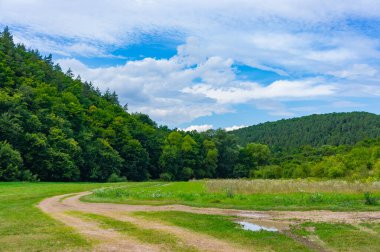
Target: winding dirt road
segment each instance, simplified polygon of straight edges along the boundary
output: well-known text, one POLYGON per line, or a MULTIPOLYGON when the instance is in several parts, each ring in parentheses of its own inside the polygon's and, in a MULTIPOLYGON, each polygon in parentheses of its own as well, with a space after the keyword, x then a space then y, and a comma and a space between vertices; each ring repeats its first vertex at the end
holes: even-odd
MULTIPOLYGON (((271 223, 285 233, 289 224, 306 221, 321 222, 319 221, 331 222, 348 223, 355 224, 366 221, 371 221, 380 222, 380 212, 342 212, 320 211, 249 211, 229 209, 209 208, 200 208, 181 205, 154 206, 144 205, 110 204, 112 203, 86 203, 79 200, 82 196, 89 194, 91 192, 85 192, 72 195, 63 195, 57 196, 43 200, 38 206, 43 211, 59 221, 71 227, 88 238, 96 242, 93 251, 153 251, 168 250, 167 248, 144 243, 132 237, 129 237, 114 230, 101 228, 97 223, 84 221, 80 218, 66 213, 72 211, 78 211, 86 213, 91 213, 103 215, 121 221, 127 221, 139 227, 168 233, 178 238, 187 246, 202 251, 247 251, 247 249, 210 236, 193 232, 186 229, 165 224, 161 222, 153 222, 129 215, 128 213, 139 211, 179 211, 203 214, 209 214, 235 216, 239 219, 259 224, 271 223)), ((318 245, 308 244, 317 250, 324 251, 325 249, 318 245)))

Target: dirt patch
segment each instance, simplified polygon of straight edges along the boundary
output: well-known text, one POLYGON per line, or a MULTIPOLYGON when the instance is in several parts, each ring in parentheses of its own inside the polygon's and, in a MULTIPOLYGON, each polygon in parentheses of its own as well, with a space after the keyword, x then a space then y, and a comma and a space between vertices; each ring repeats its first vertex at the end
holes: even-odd
POLYGON ((76 217, 71 216, 66 212, 73 211, 77 211, 104 215, 122 221, 127 221, 140 227, 156 230, 159 232, 166 232, 174 235, 181 239, 188 246, 193 247, 202 251, 248 251, 246 249, 206 235, 196 233, 179 227, 167 225, 160 222, 153 222, 129 216, 125 214, 126 212, 141 211, 146 211, 144 206, 133 206, 112 204, 94 203, 83 203, 78 199, 86 193, 82 193, 74 196, 63 195, 47 199, 41 202, 39 206, 43 211, 49 214, 54 218, 75 229, 80 233, 91 239, 99 242, 94 247, 94 251, 159 251, 160 247, 154 247, 144 244, 131 238, 127 238, 115 231, 107 229, 103 229, 94 223, 84 221, 76 217))
POLYGON ((96 223, 92 223, 86 222, 76 217, 66 214, 69 211, 77 211, 104 215, 118 220, 130 222, 142 228, 152 229, 173 234, 179 238, 187 245, 198 249, 202 251, 244 251, 248 249, 205 235, 200 234, 178 227, 169 225, 159 222, 147 221, 143 219, 126 215, 129 213, 139 211, 180 211, 193 213, 234 216, 259 225, 266 226, 273 226, 290 237, 309 247, 318 251, 329 251, 319 239, 319 241, 308 238, 296 236, 289 231, 289 226, 294 223, 309 221, 316 222, 345 223, 355 224, 369 221, 376 222, 380 222, 380 212, 343 212, 321 211, 251 211, 230 209, 208 208, 202 208, 179 205, 153 206, 147 205, 134 205, 103 203, 86 203, 79 200, 82 196, 89 194, 91 192, 85 192, 74 195, 63 195, 50 198, 41 202, 39 206, 43 211, 49 214, 54 218, 77 230, 80 233, 93 240, 98 241, 94 248, 97 251, 118 251, 122 250, 141 251, 157 251, 161 248, 142 243, 132 238, 124 236, 115 231, 100 228, 96 223))

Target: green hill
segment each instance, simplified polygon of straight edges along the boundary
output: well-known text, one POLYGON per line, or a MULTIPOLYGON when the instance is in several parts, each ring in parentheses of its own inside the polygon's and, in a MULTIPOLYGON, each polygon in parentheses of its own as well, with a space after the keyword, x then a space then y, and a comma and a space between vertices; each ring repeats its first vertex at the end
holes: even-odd
POLYGON ((59 65, 53 63, 51 56, 42 57, 38 51, 28 50, 22 45, 15 45, 12 37, 7 28, 0 35, 0 180, 7 180, 30 179, 36 174, 40 180, 49 181, 104 181, 112 177, 117 180, 120 175, 132 180, 144 180, 149 177, 158 177, 158 164, 161 153, 161 148, 167 129, 158 127, 148 116, 141 114, 130 114, 119 105, 117 95, 108 91, 103 94, 90 83, 81 81, 79 77, 75 78, 71 72, 63 73, 59 65))
POLYGON ((237 136, 239 145, 244 145, 251 142, 255 142, 265 144, 272 146, 285 147, 297 147, 307 145, 315 146, 316 147, 326 145, 352 145, 366 138, 375 138, 380 136, 380 116, 378 115, 365 112, 351 112, 349 113, 337 113, 313 115, 290 119, 285 119, 273 122, 268 122, 239 129, 231 132, 231 133, 237 136))
POLYGON ((22 45, 14 43, 12 36, 7 28, 0 34, 0 181, 28 180, 57 181, 117 181, 126 179, 136 181, 152 179, 177 180, 187 180, 192 178, 231 177, 237 159, 238 147, 233 137, 222 130, 207 133, 187 132, 169 129, 165 126, 158 127, 147 115, 136 113, 129 113, 126 108, 120 105, 116 93, 108 91, 102 93, 90 83, 82 81, 79 77, 74 77, 71 71, 63 73, 59 65, 53 63, 51 55, 44 57, 34 50, 28 50, 22 45))

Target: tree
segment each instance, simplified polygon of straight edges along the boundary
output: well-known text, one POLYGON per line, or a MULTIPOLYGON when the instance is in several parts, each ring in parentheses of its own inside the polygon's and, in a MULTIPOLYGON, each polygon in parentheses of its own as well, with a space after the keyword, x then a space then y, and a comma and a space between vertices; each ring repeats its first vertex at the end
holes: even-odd
POLYGON ((130 139, 132 140, 128 140, 126 144, 124 144, 120 153, 121 157, 125 160, 123 167, 121 169, 121 175, 127 177, 127 179, 135 181, 140 181, 147 180, 149 177, 148 166, 149 162, 149 158, 148 154, 139 141, 134 139, 130 139))
POLYGON ((160 159, 161 173, 167 173, 171 175, 175 179, 180 179, 180 174, 183 167, 183 162, 181 150, 182 141, 183 141, 181 134, 177 131, 173 131, 167 136, 160 159))
POLYGON ((205 151, 205 156, 202 163, 203 163, 203 169, 201 170, 203 173, 195 175, 201 178, 204 177, 212 178, 215 176, 217 167, 218 165, 218 150, 216 147, 216 143, 211 140, 206 139, 203 143, 203 147, 205 151))
POLYGON ((234 171, 233 173, 234 177, 248 177, 251 170, 257 170, 261 166, 268 164, 270 156, 271 156, 271 152, 268 146, 261 144, 253 143, 249 143, 245 148, 241 148, 239 152, 239 163, 234 167, 234 171))
POLYGON ((86 157, 87 163, 91 168, 89 172, 89 179, 96 181, 105 181, 113 174, 120 175, 120 171, 122 168, 124 160, 122 159, 117 151, 113 149, 111 145, 105 139, 97 138, 92 144, 87 153, 86 157))
MULTIPOLYGON (((190 135, 186 135, 183 139, 181 147, 181 151, 183 162, 183 170, 181 176, 181 180, 186 180, 190 179, 194 175, 194 171, 198 170, 200 169, 198 160, 199 154, 199 148, 197 143, 190 135)), ((199 172, 197 172, 198 176, 199 172)))
POLYGON ((218 165, 216 171, 216 176, 220 178, 227 178, 233 176, 233 169, 237 161, 239 152, 237 147, 236 140, 234 136, 229 134, 223 130, 219 129, 220 130, 216 130, 213 140, 215 142, 218 152, 218 165))
POLYGON ((19 179, 19 178, 21 174, 22 164, 22 160, 21 156, 19 152, 13 149, 13 148, 9 143, 2 141, 4 142, 0 142, 0 181, 13 181, 19 179))

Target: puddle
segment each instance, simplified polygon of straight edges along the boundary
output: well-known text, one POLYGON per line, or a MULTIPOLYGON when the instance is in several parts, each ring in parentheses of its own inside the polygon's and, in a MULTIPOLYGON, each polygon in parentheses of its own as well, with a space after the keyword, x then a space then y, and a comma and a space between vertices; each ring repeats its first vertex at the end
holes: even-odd
POLYGON ((242 229, 246 230, 253 231, 255 232, 264 230, 265 231, 276 232, 280 231, 276 228, 272 227, 267 227, 255 224, 249 222, 241 221, 236 222, 241 225, 242 229))

